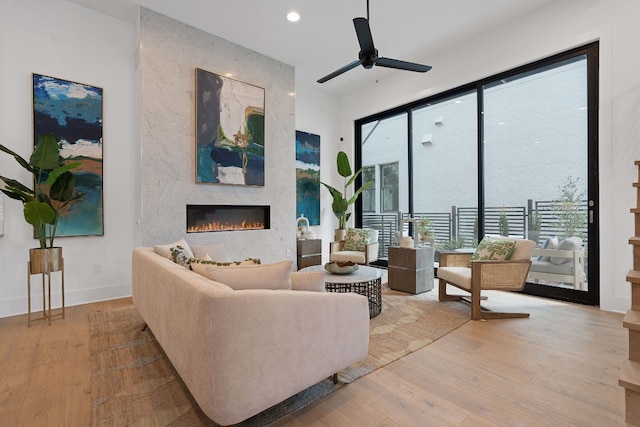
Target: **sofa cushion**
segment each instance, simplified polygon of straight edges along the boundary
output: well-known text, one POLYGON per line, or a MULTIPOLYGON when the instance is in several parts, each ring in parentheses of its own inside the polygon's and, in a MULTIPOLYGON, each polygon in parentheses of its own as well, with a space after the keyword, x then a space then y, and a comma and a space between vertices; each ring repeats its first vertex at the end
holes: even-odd
POLYGON ((197 272, 212 280, 220 282, 230 287, 235 290, 254 289, 291 289, 291 281, 290 276, 292 263, 291 259, 283 261, 266 264, 256 264, 252 263, 247 265, 216 265, 204 263, 200 263, 192 264, 192 268, 197 272))
POLYGON ((321 292, 325 292, 325 273, 320 271, 312 271, 308 272, 291 272, 290 274, 292 289, 295 290, 301 290, 321 292))
MULTIPOLYGON (((582 249, 582 239, 578 237, 570 237, 565 239, 559 243, 557 249, 560 250, 566 250, 570 251, 582 249)), ((572 258, 562 257, 553 257, 549 258, 551 263, 558 265, 570 262, 572 258)))
POLYGON ((367 245, 375 241, 375 235, 376 230, 370 229, 358 229, 350 228, 347 232, 347 234, 345 238, 344 251, 356 251, 361 252, 365 251, 367 245))
POLYGON ((469 267, 471 266, 471 262, 477 260, 509 260, 515 248, 516 244, 516 240, 506 240, 500 239, 500 240, 485 236, 476 249, 469 262, 469 267))
POLYGON ((153 246, 155 253, 172 260, 171 248, 175 247, 180 246, 185 249, 189 255, 189 259, 194 257, 193 252, 188 244, 183 238, 177 241, 169 244, 163 245, 155 245, 153 246))
POLYGON ((441 267, 437 269, 437 277, 446 281, 450 283, 454 283, 461 286, 465 289, 470 290, 471 288, 471 269, 467 267, 453 266, 451 267, 441 267))

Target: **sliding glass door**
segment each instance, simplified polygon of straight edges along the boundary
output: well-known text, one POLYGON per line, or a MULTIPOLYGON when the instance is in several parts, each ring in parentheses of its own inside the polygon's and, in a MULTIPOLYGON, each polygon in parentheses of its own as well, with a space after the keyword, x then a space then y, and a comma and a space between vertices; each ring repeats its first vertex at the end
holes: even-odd
POLYGON ((374 178, 376 185, 366 193, 357 207, 357 224, 378 228, 382 239, 380 258, 384 261, 387 248, 398 234, 398 222, 409 215, 426 220, 436 249, 472 251, 484 235, 497 235, 529 238, 538 244, 524 292, 590 304, 598 304, 598 267, 597 171, 598 47, 595 43, 422 100, 356 121, 356 161, 365 166, 365 175, 374 178))
POLYGON ((587 54, 579 54, 530 71, 526 71, 483 85, 483 120, 484 233, 508 236, 524 236, 536 242, 542 251, 534 258, 529 277, 528 291, 537 294, 550 294, 567 299, 587 300, 589 287, 588 272, 588 255, 594 252, 590 247, 588 224, 588 170, 589 160, 588 81, 587 54))

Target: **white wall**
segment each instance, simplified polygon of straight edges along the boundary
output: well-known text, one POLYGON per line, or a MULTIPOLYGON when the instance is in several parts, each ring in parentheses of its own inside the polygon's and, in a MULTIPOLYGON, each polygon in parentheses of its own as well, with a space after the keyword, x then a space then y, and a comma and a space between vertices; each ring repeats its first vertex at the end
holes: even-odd
MULTIPOLYGON (((112 298, 130 294, 130 261, 135 231, 135 175, 138 143, 136 134, 138 115, 135 109, 134 70, 135 32, 132 25, 61 0, 3 0, 0 4, 0 142, 28 159, 33 147, 32 103, 32 72, 102 87, 104 91, 104 236, 60 238, 55 242, 62 246, 66 272, 65 279, 67 305, 112 298), (102 274, 93 274, 96 265, 101 267, 102 274)), ((4 200, 5 219, 4 234, 0 239, 0 317, 27 312, 26 272, 29 248, 39 246, 32 236, 32 228, 24 222, 21 204, 0 195, 4 200)), ((0 158, 0 173, 27 182, 31 177, 10 157, 3 154, 0 158)), ((58 274, 54 274, 54 306, 60 295, 58 274)), ((33 275, 35 295, 41 295, 37 290, 38 277, 33 275)), ((38 306, 42 298, 37 296, 33 301, 38 306)))
MULTIPOLYGON (((312 133, 320 136, 320 158, 321 181, 336 186, 342 178, 337 174, 336 160, 337 152, 341 149, 345 149, 346 142, 340 142, 341 135, 337 132, 339 120, 338 113, 338 99, 334 96, 323 93, 308 85, 303 85, 296 81, 296 105, 295 109, 296 125, 296 130, 312 133)), ((321 204, 320 225, 309 227, 322 241, 323 262, 329 262, 329 242, 334 241, 334 229, 338 227, 338 221, 331 208, 332 198, 327 189, 321 185, 320 192, 321 204)))
POLYGON ((341 100, 341 133, 350 136, 349 144, 353 145, 353 120, 452 88, 596 40, 600 40, 600 110, 599 114, 600 234, 600 267, 601 307, 606 310, 625 311, 630 305, 630 288, 624 277, 632 265, 632 253, 627 239, 634 234, 633 219, 628 209, 636 204, 635 193, 630 185, 638 179, 633 161, 640 158, 640 123, 637 119, 640 112, 640 57, 637 53, 637 47, 640 43, 640 28, 637 24, 637 18, 640 14, 640 2, 633 0, 567 0, 556 2, 525 17, 493 30, 468 42, 447 49, 438 55, 422 59, 434 67, 428 74, 396 73, 385 79, 380 78, 375 90, 365 88, 357 93, 345 95, 341 100))

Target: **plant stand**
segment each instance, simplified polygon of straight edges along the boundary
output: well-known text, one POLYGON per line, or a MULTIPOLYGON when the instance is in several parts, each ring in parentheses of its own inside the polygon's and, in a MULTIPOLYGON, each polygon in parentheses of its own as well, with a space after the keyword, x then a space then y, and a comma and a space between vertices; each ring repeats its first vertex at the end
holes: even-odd
POLYGON ((48 325, 51 325, 52 316, 61 316, 63 320, 65 317, 65 303, 64 280, 64 260, 61 256, 56 263, 46 262, 40 265, 28 261, 27 265, 28 293, 28 328, 33 321, 45 320, 48 319, 48 325), (31 276, 39 273, 42 277, 42 293, 43 303, 42 316, 37 318, 32 318, 31 301, 31 276), (56 314, 52 314, 51 299, 51 273, 59 271, 61 275, 61 288, 62 302, 61 311, 56 314), (46 277, 47 285, 45 289, 45 277, 46 277), (47 299, 48 301, 48 310, 47 307, 47 299))

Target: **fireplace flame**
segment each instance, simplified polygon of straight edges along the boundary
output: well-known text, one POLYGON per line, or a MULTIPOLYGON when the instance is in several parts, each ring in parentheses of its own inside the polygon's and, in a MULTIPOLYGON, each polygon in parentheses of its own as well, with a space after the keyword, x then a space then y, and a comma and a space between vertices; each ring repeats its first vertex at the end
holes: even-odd
POLYGON ((237 223, 223 223, 216 221, 208 223, 193 225, 187 227, 187 233, 211 232, 220 231, 250 230, 264 229, 265 227, 264 223, 258 222, 250 222, 244 221, 237 223))

